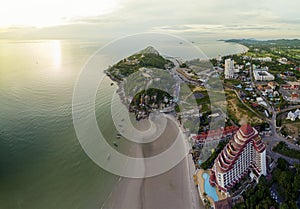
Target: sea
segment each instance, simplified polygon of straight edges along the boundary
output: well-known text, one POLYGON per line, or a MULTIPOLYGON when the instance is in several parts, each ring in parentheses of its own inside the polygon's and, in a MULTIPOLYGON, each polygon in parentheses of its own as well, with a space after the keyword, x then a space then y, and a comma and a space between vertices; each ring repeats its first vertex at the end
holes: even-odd
MULTIPOLYGON (((119 177, 104 170, 94 163, 83 150, 78 140, 74 129, 72 117, 72 98, 75 84, 82 69, 91 56, 100 48, 106 44, 104 41, 94 40, 0 40, 0 209, 92 209, 101 208, 118 182, 119 177)), ((103 80, 102 93, 97 96, 95 104, 96 116, 99 123, 103 121, 101 129, 106 135, 116 136, 117 132, 111 117, 110 110, 111 100, 109 96, 116 90, 117 86, 111 85, 111 81, 107 78, 103 80)), ((245 47, 236 44, 213 40, 208 40, 194 43, 209 57, 239 53, 245 51, 245 47)))

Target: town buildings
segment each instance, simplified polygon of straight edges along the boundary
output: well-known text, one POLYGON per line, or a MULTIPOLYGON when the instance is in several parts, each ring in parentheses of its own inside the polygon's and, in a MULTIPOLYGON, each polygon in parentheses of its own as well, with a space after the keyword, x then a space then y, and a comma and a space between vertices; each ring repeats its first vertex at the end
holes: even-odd
POLYGON ((213 186, 215 185, 221 190, 226 193, 237 183, 246 175, 250 173, 250 174, 258 179, 262 175, 267 175, 266 166, 266 150, 265 146, 256 129, 252 128, 249 124, 244 124, 238 131, 228 143, 221 152, 216 159, 213 166, 210 178, 210 182, 213 186))

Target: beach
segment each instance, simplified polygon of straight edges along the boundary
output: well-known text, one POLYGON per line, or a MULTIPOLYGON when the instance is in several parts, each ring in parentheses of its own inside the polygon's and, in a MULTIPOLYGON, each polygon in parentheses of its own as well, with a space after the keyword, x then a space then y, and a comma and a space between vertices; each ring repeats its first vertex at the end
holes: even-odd
MULTIPOLYGON (((120 177, 119 182, 114 189, 107 200, 102 206, 101 208, 113 208, 117 209, 121 208, 126 209, 136 209, 143 208, 148 209, 152 208, 159 209, 176 208, 185 209, 193 209, 191 208, 199 209, 200 205, 197 191, 193 181, 194 167, 193 162, 189 156, 187 156, 176 166, 170 170, 160 175, 148 178, 138 179, 124 178, 120 177)), ((131 151, 136 153, 135 155, 151 156, 163 147, 166 147, 170 142, 176 138, 179 130, 177 123, 169 119, 168 119, 166 128, 162 135, 157 140, 146 145, 135 146, 131 151)), ((183 137, 182 140, 186 140, 183 137)))
MULTIPOLYGON (((119 183, 119 177, 108 172, 96 165, 86 154, 80 145, 73 127, 72 108, 71 102, 73 95, 74 85, 88 57, 92 56, 101 44, 90 41, 68 40, 38 40, 8 41, 2 40, 0 44, 3 50, 0 60, 3 72, 3 80, 0 91, 2 104, 0 108, 1 144, 0 149, 2 157, 1 169, 1 208, 47 209, 58 208, 68 209, 73 208, 83 209, 90 208, 101 208, 103 203, 107 204, 111 191, 115 192, 120 188, 127 188, 129 193, 134 189, 125 185, 118 187, 121 182, 126 182, 122 177, 119 183), (53 56, 61 55, 61 63, 53 65, 53 56)), ((122 152, 127 144, 123 144, 123 138, 117 140, 116 136, 119 132, 115 129, 110 112, 112 100, 111 98, 117 88, 117 84, 111 85, 112 81, 108 78, 103 80, 99 94, 95 102, 96 116, 103 135, 110 139, 109 143, 114 147, 113 140, 119 144, 118 151, 122 152)), ((240 46, 218 41, 200 40, 195 40, 197 45, 201 49, 210 57, 241 52, 240 46)), ((120 190, 120 195, 125 196, 127 190, 120 190)), ((172 46, 179 43, 166 42, 172 46)), ((79 104, 82 109, 88 107, 79 104)), ((116 117, 122 118, 117 112, 116 117)))

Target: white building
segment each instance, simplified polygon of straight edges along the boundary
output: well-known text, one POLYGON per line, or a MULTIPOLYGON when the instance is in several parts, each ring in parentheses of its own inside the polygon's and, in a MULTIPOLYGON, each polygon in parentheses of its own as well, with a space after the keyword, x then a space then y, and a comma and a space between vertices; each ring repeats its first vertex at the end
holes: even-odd
POLYGON ((259 57, 257 58, 253 58, 251 59, 265 62, 271 62, 272 60, 272 58, 268 57, 259 57))
POLYGON ((225 79, 230 79, 234 77, 234 60, 228 59, 226 59, 225 62, 225 68, 224 72, 225 76, 225 79))
POLYGON ((237 183, 246 175, 251 172, 258 178, 262 175, 267 175, 266 164, 266 148, 256 129, 252 128, 249 124, 244 124, 238 131, 234 136, 228 143, 223 150, 218 156, 215 161, 212 169, 212 173, 210 177, 210 184, 215 185, 224 192, 226 192, 230 189, 237 183))
POLYGON ((291 111, 289 112, 286 118, 288 120, 295 121, 297 118, 300 119, 300 111, 298 108, 294 113, 291 111))
POLYGON ((253 74, 256 81, 271 81, 275 79, 274 75, 273 75, 265 70, 259 69, 255 69, 257 70, 253 70, 253 74))
POLYGON ((256 100, 258 104, 263 106, 267 107, 267 103, 264 101, 262 97, 257 97, 256 100))
POLYGON ((281 58, 280 59, 279 57, 278 62, 282 64, 287 64, 288 62, 287 58, 283 57, 281 58))

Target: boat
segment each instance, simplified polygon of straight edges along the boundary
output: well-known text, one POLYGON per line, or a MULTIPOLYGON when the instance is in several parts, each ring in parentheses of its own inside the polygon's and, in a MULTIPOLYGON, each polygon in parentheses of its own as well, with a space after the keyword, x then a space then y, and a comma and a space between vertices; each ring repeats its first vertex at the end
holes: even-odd
POLYGON ((118 147, 118 144, 114 141, 113 143, 115 147, 118 147))
POLYGON ((112 154, 108 153, 107 158, 107 160, 110 160, 111 155, 112 154))

